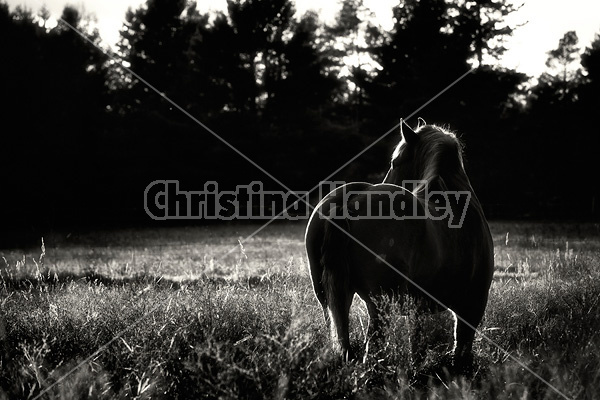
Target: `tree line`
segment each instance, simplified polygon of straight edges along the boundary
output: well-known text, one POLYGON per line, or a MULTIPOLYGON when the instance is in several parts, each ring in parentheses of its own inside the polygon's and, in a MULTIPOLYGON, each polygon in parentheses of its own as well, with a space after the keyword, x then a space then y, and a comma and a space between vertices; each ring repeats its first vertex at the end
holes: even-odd
MULTIPOLYGON (((598 136, 594 115, 599 108, 600 62, 600 35, 581 54, 576 34, 568 31, 548 56, 548 70, 533 83, 527 75, 496 65, 514 28, 505 23, 506 16, 518 9, 508 1, 403 0, 393 9, 394 27, 387 31, 376 25, 361 0, 343 0, 335 21, 326 25, 313 11, 297 16, 292 0, 228 0, 225 12, 202 13, 193 1, 149 0, 143 5, 126 13, 118 47, 111 56, 99 49, 104 45, 90 18, 68 5, 54 27, 45 8, 37 12, 0 3, 0 82, 4 96, 1 162, 4 226, 34 228, 113 221, 121 223, 148 222, 143 209, 143 188, 156 179, 178 179, 185 190, 200 190, 205 181, 217 181, 224 190, 259 179, 268 189, 279 190, 279 185, 189 117, 195 118, 293 190, 308 190, 425 103, 474 66, 474 70, 414 116, 445 126, 459 133, 466 147, 467 171, 489 217, 598 218, 599 189, 596 163, 598 136), (70 25, 83 32, 97 47, 84 40, 70 25)), ((391 133, 333 177, 337 180, 380 180, 387 169, 392 148, 400 136, 391 133)))

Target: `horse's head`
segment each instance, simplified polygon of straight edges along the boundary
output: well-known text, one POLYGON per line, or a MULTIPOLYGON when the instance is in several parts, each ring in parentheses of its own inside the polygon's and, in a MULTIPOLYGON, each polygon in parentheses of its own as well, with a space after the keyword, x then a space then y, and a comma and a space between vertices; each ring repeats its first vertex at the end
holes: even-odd
MULTIPOLYGON (((390 168, 383 182, 404 186, 406 181, 425 181, 429 184, 436 180, 446 181, 455 176, 461 175, 466 178, 462 158, 462 146, 454 134, 434 125, 420 125, 415 131, 402 120, 400 129, 402 138, 393 153, 390 168)), ((419 187, 412 191, 419 191, 419 187)))

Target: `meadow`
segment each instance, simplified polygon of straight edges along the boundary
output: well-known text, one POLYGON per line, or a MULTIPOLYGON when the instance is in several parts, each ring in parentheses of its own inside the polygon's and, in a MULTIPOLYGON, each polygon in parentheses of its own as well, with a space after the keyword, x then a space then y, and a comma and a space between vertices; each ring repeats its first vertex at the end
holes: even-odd
MULTIPOLYGON (((321 309, 312 292, 302 241, 305 223, 274 223, 244 244, 239 241, 254 231, 259 225, 224 225, 201 227, 64 232, 48 235, 36 248, 0 249, 0 399, 152 398, 335 399, 345 398, 434 399, 589 399, 600 398, 600 224, 496 222, 491 224, 495 247, 495 273, 486 314, 475 343, 475 368, 467 378, 430 367, 443 361, 451 349, 451 316, 446 312, 428 317, 421 344, 427 353, 423 364, 413 365, 408 338, 414 312, 401 318, 395 299, 388 299, 387 341, 381 353, 363 362, 342 363, 332 352, 321 309)), ((352 342, 357 346, 364 341, 368 318, 362 303, 356 298, 352 311, 352 342)))

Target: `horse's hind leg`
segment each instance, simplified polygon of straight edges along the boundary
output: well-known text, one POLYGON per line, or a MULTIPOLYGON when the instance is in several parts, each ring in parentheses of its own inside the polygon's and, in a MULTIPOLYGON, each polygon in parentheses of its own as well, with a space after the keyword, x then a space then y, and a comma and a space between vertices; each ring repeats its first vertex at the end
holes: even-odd
POLYGON ((369 316, 367 336, 365 343, 365 350, 364 352, 363 361, 366 361, 368 355, 375 355, 381 349, 382 341, 382 320, 381 311, 374 301, 368 297, 365 297, 365 301, 369 316))
POLYGON ((454 360, 455 366, 459 368, 468 368, 473 362, 472 348, 476 331, 475 329, 481 321, 483 315, 478 313, 468 313, 456 314, 455 312, 455 331, 454 360))
POLYGON ((482 320, 484 315, 487 302, 487 285, 482 292, 473 291, 469 301, 465 301, 460 304, 453 310, 455 313, 455 334, 454 361, 455 367, 460 369, 464 368, 468 369, 472 366, 473 360, 472 350, 476 329, 482 320))
POLYGON ((328 310, 328 306, 326 293, 324 291, 323 286, 320 280, 321 279, 320 275, 314 274, 317 277, 313 277, 313 286, 317 299, 321 305, 324 319, 328 327, 330 326, 330 318, 328 310))
POLYGON ((350 346, 349 331, 349 315, 354 293, 349 292, 335 297, 328 300, 329 310, 329 322, 333 341, 339 345, 343 358, 347 361, 355 358, 350 346))
POLYGON ((327 329, 331 329, 331 323, 328 310, 327 297, 322 280, 323 272, 323 266, 320 259, 321 255, 320 249, 315 244, 315 239, 307 240, 306 246, 308 263, 315 296, 321 305, 325 322, 327 326, 327 329))

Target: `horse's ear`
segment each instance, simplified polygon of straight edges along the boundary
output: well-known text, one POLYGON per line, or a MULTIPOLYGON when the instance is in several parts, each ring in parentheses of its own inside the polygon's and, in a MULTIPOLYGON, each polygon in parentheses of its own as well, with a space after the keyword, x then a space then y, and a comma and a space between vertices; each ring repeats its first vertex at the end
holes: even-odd
POLYGON ((418 119, 418 123, 417 128, 418 130, 421 126, 425 126, 426 125, 426 121, 422 118, 420 117, 418 119))
POLYGON ((418 138, 418 136, 416 132, 402 119, 400 125, 400 131, 402 136, 408 144, 409 143, 414 143, 418 138))

